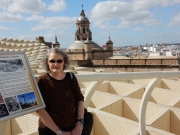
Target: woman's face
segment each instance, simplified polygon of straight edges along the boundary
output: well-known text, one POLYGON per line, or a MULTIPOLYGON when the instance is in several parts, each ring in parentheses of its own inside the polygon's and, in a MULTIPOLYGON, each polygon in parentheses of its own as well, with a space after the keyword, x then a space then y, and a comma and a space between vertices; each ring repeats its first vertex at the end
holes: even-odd
POLYGON ((49 67, 51 73, 61 73, 63 70, 64 60, 61 54, 60 54, 53 52, 51 53, 50 54, 48 59, 48 63, 47 63, 49 67))

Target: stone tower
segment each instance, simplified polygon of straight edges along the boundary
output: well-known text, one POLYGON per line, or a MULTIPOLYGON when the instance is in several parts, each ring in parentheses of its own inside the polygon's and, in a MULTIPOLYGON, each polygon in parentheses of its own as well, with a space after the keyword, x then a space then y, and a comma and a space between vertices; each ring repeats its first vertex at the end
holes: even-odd
POLYGON ((110 37, 109 35, 109 39, 106 44, 106 50, 112 51, 111 52, 111 56, 110 57, 114 56, 113 55, 113 43, 110 38, 110 37))
POLYGON ((113 50, 113 41, 112 43, 111 39, 109 35, 109 39, 106 44, 106 50, 113 50))
POLYGON ((85 14, 83 8, 80 15, 81 16, 77 19, 76 26, 77 24, 77 29, 75 33, 75 41, 82 41, 87 39, 87 35, 90 41, 91 39, 92 41, 92 34, 90 28, 90 23, 87 17, 85 17, 85 14))
POLYGON ((53 44, 53 48, 57 48, 55 47, 60 48, 60 45, 58 41, 57 40, 57 36, 55 36, 55 42, 53 44))
POLYGON ((40 37, 36 37, 36 39, 35 43, 44 43, 45 41, 43 36, 38 36, 40 37))
POLYGON ((36 39, 35 43, 43 43, 50 48, 52 47, 52 43, 50 42, 45 42, 44 37, 42 36, 38 36, 40 37, 36 37, 36 39))
POLYGON ((92 58, 92 42, 93 41, 89 40, 88 36, 87 39, 84 43, 85 57, 86 60, 91 60, 92 58))

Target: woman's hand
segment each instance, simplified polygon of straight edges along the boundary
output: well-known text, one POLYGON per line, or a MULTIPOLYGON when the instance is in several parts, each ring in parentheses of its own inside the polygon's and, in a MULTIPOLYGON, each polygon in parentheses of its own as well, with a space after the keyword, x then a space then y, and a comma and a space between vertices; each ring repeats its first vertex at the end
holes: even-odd
POLYGON ((81 135, 83 127, 82 125, 77 123, 76 126, 71 132, 72 135, 81 135))
POLYGON ((71 132, 67 132, 63 131, 62 135, 72 135, 71 132))

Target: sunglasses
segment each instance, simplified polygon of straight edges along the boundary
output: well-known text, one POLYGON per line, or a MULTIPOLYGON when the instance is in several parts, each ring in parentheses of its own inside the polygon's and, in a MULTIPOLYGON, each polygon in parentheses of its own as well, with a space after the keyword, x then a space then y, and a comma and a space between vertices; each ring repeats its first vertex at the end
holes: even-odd
POLYGON ((57 60, 51 60, 48 62, 52 63, 56 63, 54 62, 61 63, 64 61, 60 59, 60 60, 55 61, 57 60))

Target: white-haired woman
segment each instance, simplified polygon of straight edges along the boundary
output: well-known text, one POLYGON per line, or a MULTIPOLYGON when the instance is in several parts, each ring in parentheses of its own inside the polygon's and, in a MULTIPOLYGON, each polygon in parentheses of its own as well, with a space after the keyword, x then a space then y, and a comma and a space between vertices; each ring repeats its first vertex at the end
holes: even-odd
POLYGON ((46 108, 40 110, 36 113, 40 116, 39 123, 39 135, 81 135, 83 127, 83 121, 80 119, 83 119, 84 111, 84 98, 81 92, 79 87, 78 82, 74 74, 73 75, 73 81, 72 79, 73 86, 75 90, 77 103, 78 103, 78 110, 77 115, 74 109, 74 100, 72 91, 68 79, 69 73, 65 73, 64 71, 69 65, 69 59, 67 54, 63 51, 58 48, 53 48, 48 50, 42 61, 42 66, 49 72, 45 74, 44 74, 37 78, 37 80, 36 80, 40 90, 46 106, 46 108))

